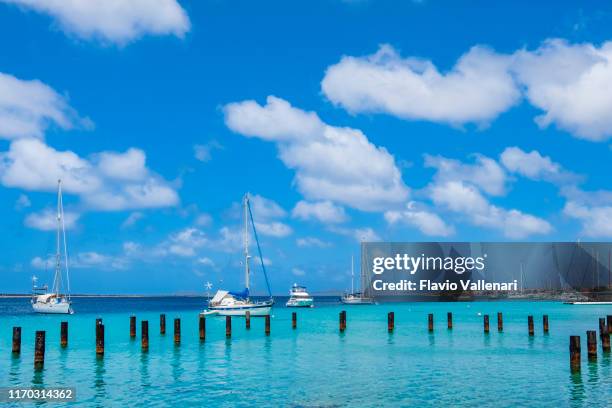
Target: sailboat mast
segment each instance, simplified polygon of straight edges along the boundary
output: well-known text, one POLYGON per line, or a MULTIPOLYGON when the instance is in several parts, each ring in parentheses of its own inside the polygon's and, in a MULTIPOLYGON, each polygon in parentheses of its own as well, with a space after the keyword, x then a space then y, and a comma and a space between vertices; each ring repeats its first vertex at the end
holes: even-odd
POLYGON ((249 257, 248 248, 249 244, 248 235, 248 193, 244 197, 244 204, 243 202, 244 210, 244 245, 245 267, 245 286, 247 290, 250 289, 250 282, 249 257))
POLYGON ((351 293, 352 295, 355 291, 354 290, 354 258, 352 254, 351 259, 351 293))
POLYGON ((61 241, 61 227, 62 223, 61 204, 61 180, 58 180, 57 210, 57 217, 56 240, 56 260, 54 280, 53 288, 53 292, 57 295, 59 295, 60 288, 61 272, 61 249, 60 245, 61 241))

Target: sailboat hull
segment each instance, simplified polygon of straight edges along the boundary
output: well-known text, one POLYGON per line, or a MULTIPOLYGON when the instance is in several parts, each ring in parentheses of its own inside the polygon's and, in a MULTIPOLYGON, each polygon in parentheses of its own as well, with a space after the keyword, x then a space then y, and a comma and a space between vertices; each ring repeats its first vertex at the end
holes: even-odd
POLYGON ((51 314, 72 314, 73 312, 70 302, 43 303, 39 302, 33 302, 32 305, 33 309, 36 313, 51 314))
POLYGON ((250 312, 250 316, 261 316, 270 315, 272 307, 271 303, 264 303, 262 304, 244 305, 240 305, 232 306, 234 305, 215 306, 209 307, 205 313, 206 314, 215 314, 221 316, 245 316, 247 311, 250 312))

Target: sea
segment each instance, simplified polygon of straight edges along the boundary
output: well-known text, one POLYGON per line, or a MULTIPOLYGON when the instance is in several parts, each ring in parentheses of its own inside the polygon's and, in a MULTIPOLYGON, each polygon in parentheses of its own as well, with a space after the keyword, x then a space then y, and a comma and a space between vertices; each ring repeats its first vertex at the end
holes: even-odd
MULTIPOLYGON (((244 318, 232 318, 232 338, 225 338, 225 317, 206 317, 206 341, 200 342, 198 334, 198 314, 205 306, 205 299, 194 297, 73 298, 74 316, 33 314, 27 298, 0 299, 0 387, 74 387, 76 403, 36 403, 49 406, 134 407, 200 406, 215 407, 433 407, 448 406, 519 407, 612 406, 612 358, 602 353, 598 338, 598 357, 596 361, 587 361, 586 331, 598 329, 598 318, 612 315, 612 305, 570 305, 547 301, 503 301, 394 303, 348 306, 331 297, 316 298, 313 309, 293 309, 284 307, 285 298, 277 298, 272 314, 270 336, 264 334, 264 319, 252 317, 250 330, 246 330, 244 318), (46 349, 44 369, 36 372, 33 367, 35 330, 46 330, 46 349), (580 335, 582 347, 581 372, 571 373, 569 361, 569 335, 580 335), (95 318, 102 318, 105 329, 105 355, 98 359, 95 352, 95 318), (13 356, 11 352, 12 326, 22 327, 21 355, 13 356), (141 320, 149 320, 149 351, 141 352, 140 325, 141 320), (67 348, 60 348, 60 323, 63 319, 69 322, 69 343, 67 348), (181 319, 181 343, 175 346, 173 339, 173 321, 176 317, 181 319), (129 319, 132 314, 137 317, 137 338, 129 338, 129 319), (344 309, 347 314, 347 330, 339 333, 339 314, 344 309), (395 316, 395 330, 390 334, 387 329, 387 314, 391 310, 395 316), (159 316, 166 313, 166 335, 159 333, 159 316), (528 315, 534 316, 535 336, 528 336, 528 315), (542 315, 549 315, 550 332, 543 334, 542 315), (497 312, 503 312, 504 330, 500 333, 497 329, 497 312), (490 334, 483 333, 483 316, 490 315, 490 334), (447 329, 447 312, 453 312, 453 330, 447 329), (434 332, 428 332, 428 316, 434 313, 434 332), (292 330, 291 313, 297 311, 297 328, 292 330)), ((28 403, 5 403, 4 406, 24 406, 28 403)))

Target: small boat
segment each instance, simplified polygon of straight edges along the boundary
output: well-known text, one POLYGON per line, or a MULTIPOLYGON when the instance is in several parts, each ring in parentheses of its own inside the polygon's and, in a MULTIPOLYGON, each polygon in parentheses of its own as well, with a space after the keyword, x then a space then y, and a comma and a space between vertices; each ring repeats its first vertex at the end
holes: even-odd
POLYGON ((562 302, 565 304, 574 305, 612 305, 612 301, 570 301, 566 302, 562 302))
POLYGON ((314 307, 314 301, 312 297, 306 292, 306 287, 297 285, 298 284, 294 283, 290 291, 290 298, 286 303, 286 307, 314 307))
POLYGON ((244 223, 244 254, 245 276, 245 289, 240 292, 235 292, 224 290, 218 290, 213 297, 208 303, 208 308, 200 314, 205 315, 234 316, 244 316, 248 312, 253 316, 262 316, 269 315, 274 304, 260 246, 250 205, 248 193, 243 197, 244 223), (250 274, 249 235, 249 223, 251 224, 254 237, 257 245, 258 253, 269 296, 267 300, 257 302, 250 298, 250 274))
POLYGON ((56 246, 55 263, 55 271, 53 285, 51 292, 48 292, 48 285, 36 286, 37 277, 33 277, 33 286, 31 303, 33 308, 36 313, 56 314, 72 314, 73 310, 71 306, 70 293, 68 260, 62 196, 61 183, 58 179, 57 214, 56 246), (66 294, 62 294, 63 286, 63 279, 62 266, 64 266, 66 275, 66 294), (64 255, 62 259, 62 248, 64 255))
MULTIPOLYGON (((355 292, 354 287, 354 261, 352 256, 351 259, 351 293, 346 293, 341 297, 341 301, 343 304, 354 305, 365 305, 376 304, 373 298, 365 296, 364 292, 355 292)), ((362 271, 361 276, 362 287, 365 280, 365 277, 362 271)))

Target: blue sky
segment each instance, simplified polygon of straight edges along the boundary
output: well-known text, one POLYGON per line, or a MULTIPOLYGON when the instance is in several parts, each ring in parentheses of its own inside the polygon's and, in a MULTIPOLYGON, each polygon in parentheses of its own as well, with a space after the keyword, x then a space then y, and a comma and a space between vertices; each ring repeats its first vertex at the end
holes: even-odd
MULTIPOLYGON (((0 6, 0 191, 3 292, 27 292, 33 273, 49 281, 44 259, 54 246, 48 210, 54 206, 54 179, 63 178, 74 293, 179 293, 200 291, 206 281, 233 288, 241 286, 238 202, 249 190, 274 293, 284 293, 295 280, 315 290, 344 289, 350 285, 350 256, 358 257, 360 240, 432 241, 607 240, 612 236, 612 188, 609 181, 612 128, 612 78, 611 7, 598 2, 556 2, 554 7, 531 2, 357 1, 324 0, 303 2, 205 1, 168 0, 67 4, 50 1, 2 0, 0 6)), ((256 277, 255 290, 265 287, 256 277)))

